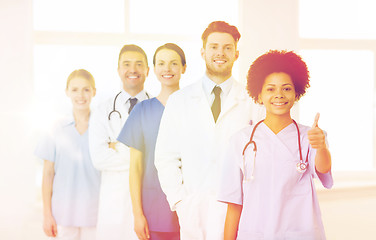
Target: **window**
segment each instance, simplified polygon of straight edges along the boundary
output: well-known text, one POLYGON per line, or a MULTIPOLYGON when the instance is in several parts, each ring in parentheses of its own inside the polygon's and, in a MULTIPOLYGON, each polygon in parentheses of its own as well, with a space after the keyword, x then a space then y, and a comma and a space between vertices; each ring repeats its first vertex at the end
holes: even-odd
POLYGON ((300 36, 304 38, 331 39, 376 39, 376 29, 374 25, 376 21, 376 15, 373 13, 376 8, 376 2, 373 0, 360 0, 356 1, 350 0, 318 0, 314 1, 306 0, 300 0, 300 36))
POLYGON ((319 122, 323 129, 328 129, 328 137, 333 159, 333 171, 367 171, 374 170, 376 165, 374 148, 375 134, 375 72, 376 64, 375 60, 376 52, 376 31, 374 27, 375 16, 370 9, 375 9, 376 3, 370 0, 352 1, 341 1, 337 0, 327 1, 314 1, 300 0, 300 35, 301 55, 306 61, 311 74, 311 85, 306 96, 301 99, 299 109, 301 122, 308 125, 312 124, 316 112, 320 112, 322 117, 319 122))
POLYGON ((370 51, 336 50, 304 50, 300 53, 306 61, 311 74, 311 86, 308 90, 308 94, 300 100, 300 121, 308 125, 312 124, 316 112, 320 112, 321 118, 319 121, 319 126, 328 130, 328 138, 333 159, 334 159, 333 170, 370 170, 373 166, 372 158, 373 154, 373 114, 374 82, 374 54, 370 51))
POLYGON ((239 21, 238 16, 238 1, 219 0, 215 1, 211 0, 207 1, 194 0, 188 1, 164 0, 153 1, 147 0, 129 0, 130 8, 130 32, 138 34, 166 34, 181 35, 199 37, 210 22, 218 20, 226 21, 237 26, 239 21))
MULTIPOLYGON (((123 44, 136 44, 143 48, 147 55, 150 67, 149 76, 145 83, 145 88, 151 95, 155 96, 159 93, 160 85, 153 72, 152 60, 155 49, 164 43, 171 42, 178 44, 185 52, 187 61, 187 71, 182 76, 180 86, 183 87, 199 79, 205 71, 205 65, 199 52, 202 46, 201 34, 209 23, 216 20, 223 20, 235 25, 239 24, 238 1, 212 0, 204 1, 198 0, 184 1, 162 0, 113 0, 104 2, 99 0, 68 0, 64 1, 50 0, 33 0, 33 21, 35 41, 34 48, 34 91, 33 126, 37 133, 58 116, 71 110, 70 103, 64 92, 67 77, 73 70, 83 68, 91 72, 96 80, 97 93, 92 102, 93 107, 102 101, 121 89, 121 82, 117 73, 117 64, 118 54, 123 44)), ((234 65, 233 73, 236 77, 238 73, 238 64, 234 65)), ((38 165, 39 172, 36 176, 41 177, 41 165, 38 165)), ((36 181, 40 187, 41 179, 36 181)))
MULTIPOLYGON (((198 0, 186 1, 161 0, 157 1, 145 0, 115 0, 104 3, 102 1, 76 0, 60 1, 34 0, 33 5, 33 16, 35 36, 34 55, 34 78, 35 106, 41 114, 33 122, 39 122, 43 126, 41 119, 53 118, 51 112, 47 113, 44 109, 55 109, 55 114, 63 109, 68 112, 71 108, 64 94, 66 78, 75 69, 84 68, 91 72, 96 80, 97 94, 93 101, 93 106, 107 98, 115 92, 121 90, 121 83, 116 70, 119 51, 124 44, 136 44, 142 47, 147 54, 150 68, 149 75, 145 83, 145 89, 155 97, 159 92, 160 85, 153 72, 152 60, 155 49, 164 43, 171 42, 178 44, 185 52, 187 60, 187 70, 181 80, 181 87, 188 85, 202 76, 205 70, 205 66, 200 54, 200 50, 202 46, 201 37, 202 32, 211 21, 218 20, 225 20, 237 26, 238 22, 238 1, 218 0, 202 1, 198 0), (200 18, 192 17, 192 12, 200 18)), ((238 75, 238 67, 235 63, 233 74, 238 75)))
POLYGON ((40 31, 71 32, 97 32, 120 33, 124 33, 125 29, 125 9, 125 0, 113 0, 104 2, 99 0, 67 0, 63 1, 55 0, 33 0, 33 21, 34 29, 40 31))

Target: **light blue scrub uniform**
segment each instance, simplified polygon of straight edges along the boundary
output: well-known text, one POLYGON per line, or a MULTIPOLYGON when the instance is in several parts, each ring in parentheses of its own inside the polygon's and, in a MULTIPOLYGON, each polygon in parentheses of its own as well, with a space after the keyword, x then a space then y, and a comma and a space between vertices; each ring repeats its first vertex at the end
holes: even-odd
POLYGON ((100 180, 100 173, 94 168, 89 154, 88 139, 88 131, 81 135, 77 132, 73 115, 57 121, 50 133, 45 135, 38 144, 35 150, 35 155, 42 159, 54 162, 55 177, 54 175, 52 197, 51 201, 52 213, 57 225, 63 226, 84 227, 92 227, 96 225, 97 219, 100 180))
POLYGON ((161 118, 164 110, 163 104, 156 98, 151 98, 153 99, 145 100, 135 106, 127 120, 121 132, 118 137, 118 141, 122 142, 128 146, 138 150, 143 153, 145 163, 142 190, 142 201, 144 214, 147 219, 149 228, 150 231, 159 232, 175 232, 179 235, 179 226, 176 213, 171 211, 165 195, 161 188, 154 162, 155 147, 161 118))

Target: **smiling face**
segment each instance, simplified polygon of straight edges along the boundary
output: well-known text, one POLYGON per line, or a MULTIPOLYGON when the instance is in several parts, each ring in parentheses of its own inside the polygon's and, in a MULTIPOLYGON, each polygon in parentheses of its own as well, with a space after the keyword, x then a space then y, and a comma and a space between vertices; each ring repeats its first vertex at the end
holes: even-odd
POLYGON ((234 38, 228 33, 216 32, 212 32, 208 37, 206 42, 206 46, 201 50, 201 54, 206 63, 206 70, 208 77, 212 79, 217 78, 223 82, 224 81, 231 77, 233 64, 237 59, 240 53, 236 50, 236 46, 234 38))
POLYGON ((90 109, 90 105, 92 97, 94 97, 96 92, 95 88, 90 84, 90 81, 82 77, 75 77, 70 80, 68 85, 66 89, 66 95, 71 99, 73 107, 73 109, 78 110, 86 110, 90 109))
POLYGON ((263 85, 261 93, 259 94, 258 101, 261 104, 265 105, 267 117, 275 116, 282 117, 290 117, 290 110, 294 104, 296 100, 296 94, 293 82, 288 74, 281 72, 269 74, 266 78, 263 85))
POLYGON ((122 81, 124 90, 133 96, 140 92, 144 88, 144 84, 145 80, 148 75, 149 69, 145 57, 141 53, 133 51, 127 51, 120 56, 118 68, 118 74, 122 81))
POLYGON ((162 86, 174 87, 178 87, 181 76, 185 71, 186 67, 182 65, 181 59, 177 52, 169 49, 163 49, 158 51, 155 58, 155 63, 154 70, 155 74, 160 82, 161 82, 162 86))

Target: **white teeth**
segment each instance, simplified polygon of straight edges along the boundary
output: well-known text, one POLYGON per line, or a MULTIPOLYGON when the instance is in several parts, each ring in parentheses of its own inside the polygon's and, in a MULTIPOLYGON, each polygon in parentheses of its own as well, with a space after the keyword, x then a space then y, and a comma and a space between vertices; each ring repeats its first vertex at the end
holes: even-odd
POLYGON ((135 79, 139 77, 137 76, 128 76, 128 78, 133 79, 135 79))
POLYGON ((172 75, 162 75, 162 77, 167 78, 172 78, 174 76, 172 75))
POLYGON ((216 63, 222 64, 226 62, 223 60, 214 60, 215 64, 216 63))
POLYGON ((281 106, 287 104, 285 103, 273 103, 273 105, 281 106))

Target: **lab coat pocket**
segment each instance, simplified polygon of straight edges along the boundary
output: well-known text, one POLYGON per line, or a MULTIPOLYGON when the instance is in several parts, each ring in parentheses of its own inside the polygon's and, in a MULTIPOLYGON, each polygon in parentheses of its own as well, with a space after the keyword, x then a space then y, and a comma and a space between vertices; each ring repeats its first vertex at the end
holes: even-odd
POLYGON ((263 233, 255 232, 242 231, 238 231, 238 233, 237 240, 263 240, 264 238, 264 237, 263 233))

